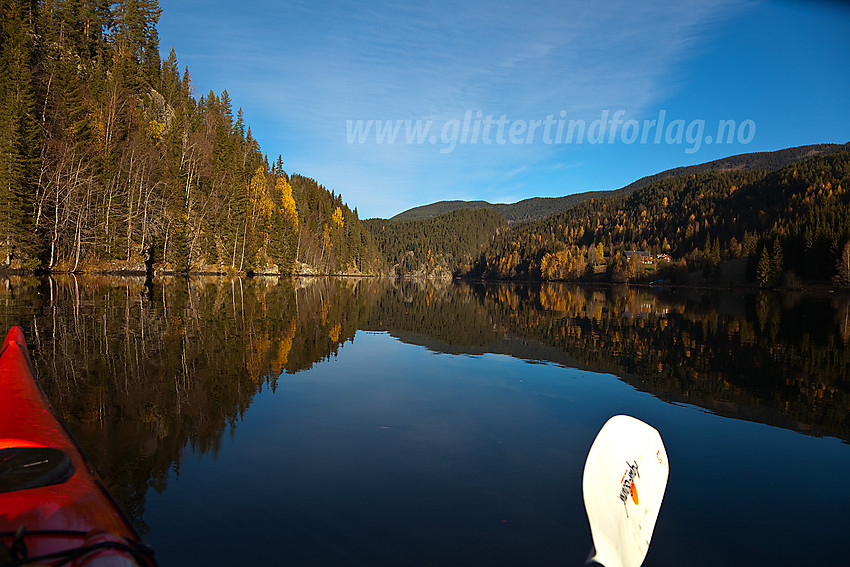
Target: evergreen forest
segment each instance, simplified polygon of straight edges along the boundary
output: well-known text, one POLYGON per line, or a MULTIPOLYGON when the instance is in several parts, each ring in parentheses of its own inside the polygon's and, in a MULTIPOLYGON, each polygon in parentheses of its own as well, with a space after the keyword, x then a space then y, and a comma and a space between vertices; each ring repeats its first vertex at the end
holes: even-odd
POLYGON ((162 61, 156 25, 162 12, 157 0, 14 0, 0 4, 0 85, 0 267, 58 272, 159 270, 176 272, 357 273, 376 269, 377 255, 356 214, 336 195, 311 179, 286 173, 282 157, 269 161, 226 90, 195 95, 188 68, 181 70, 174 50, 162 61))

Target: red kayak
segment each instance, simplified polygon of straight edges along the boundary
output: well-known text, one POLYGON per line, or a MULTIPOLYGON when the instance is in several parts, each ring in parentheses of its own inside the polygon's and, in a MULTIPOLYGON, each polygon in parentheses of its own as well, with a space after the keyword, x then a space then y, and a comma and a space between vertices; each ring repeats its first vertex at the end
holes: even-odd
POLYGON ((34 378, 23 332, 18 326, 9 330, 0 352, 0 567, 24 565, 69 565, 74 567, 155 566, 152 551, 142 543, 136 531, 115 503, 78 447, 56 417, 34 378))

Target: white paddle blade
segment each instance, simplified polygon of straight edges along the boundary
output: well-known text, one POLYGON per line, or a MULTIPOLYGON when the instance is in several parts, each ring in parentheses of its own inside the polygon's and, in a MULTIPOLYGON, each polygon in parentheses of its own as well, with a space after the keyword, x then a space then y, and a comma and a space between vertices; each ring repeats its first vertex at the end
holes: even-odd
POLYGON ((619 415, 609 419, 599 432, 589 452, 583 475, 583 494, 594 546, 587 564, 596 562, 607 567, 640 567, 646 555, 665 491, 669 470, 667 455, 659 433, 652 427, 634 417, 619 415))

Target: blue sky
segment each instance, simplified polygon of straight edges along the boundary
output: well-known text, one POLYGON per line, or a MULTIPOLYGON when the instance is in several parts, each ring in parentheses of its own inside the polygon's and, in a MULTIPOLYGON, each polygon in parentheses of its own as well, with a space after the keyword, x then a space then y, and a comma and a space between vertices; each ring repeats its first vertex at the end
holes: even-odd
POLYGON ((645 175, 740 153, 772 150, 813 143, 850 142, 850 9, 838 2, 758 1, 596 2, 586 0, 462 2, 277 1, 161 0, 163 13, 158 27, 163 58, 174 46, 181 66, 188 66, 197 95, 226 89, 270 160, 282 154, 286 171, 311 177, 338 193, 364 217, 389 217, 411 207, 442 200, 458 199, 512 202, 535 196, 558 196, 590 190, 617 189, 645 175), (377 136, 376 120, 390 125, 389 136, 377 136), (419 126, 424 134, 406 136, 405 129, 419 126))

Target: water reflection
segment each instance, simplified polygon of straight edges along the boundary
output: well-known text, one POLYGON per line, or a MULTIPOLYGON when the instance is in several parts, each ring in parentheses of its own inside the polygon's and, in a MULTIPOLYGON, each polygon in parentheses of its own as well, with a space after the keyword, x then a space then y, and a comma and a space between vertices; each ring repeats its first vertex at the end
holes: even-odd
POLYGON ((627 382, 667 400, 699 405, 721 414, 817 434, 829 434, 850 441, 850 334, 850 298, 843 295, 707 292, 692 290, 659 290, 626 287, 586 288, 567 284, 511 285, 451 285, 451 291, 437 291, 422 283, 405 282, 386 292, 388 298, 370 318, 368 328, 388 330, 399 338, 445 352, 470 353, 492 352, 615 374, 627 382))
POLYGON ((216 278, 160 279, 147 288, 143 278, 66 276, 53 278, 10 277, 0 281, 0 316, 3 326, 22 324, 31 344, 36 371, 49 398, 80 441, 115 496, 143 530, 144 497, 149 487, 162 492, 171 469, 179 473, 185 446, 199 454, 217 451, 226 435, 232 435, 256 394, 266 388, 275 390, 282 374, 300 372, 334 356, 360 330, 385 330, 402 340, 442 352, 475 354, 493 352, 613 374, 666 400, 696 404, 721 414, 850 440, 850 347, 850 302, 846 296, 708 293, 627 288, 585 288, 563 284, 519 285, 483 285, 363 279, 216 278))
POLYGON ((37 375, 46 394, 83 446, 107 485, 138 525, 143 527, 144 498, 148 485, 162 491, 170 467, 179 471, 182 449, 188 445, 201 454, 217 450, 226 431, 233 432, 255 395, 264 388, 275 388, 278 374, 306 370, 314 363, 334 355, 342 343, 353 338, 367 304, 358 281, 191 278, 159 281, 148 294, 143 278, 69 277, 43 279, 7 278, 0 301, 4 326, 22 324, 30 343, 37 375))
POLYGON ((523 290, 477 288, 484 301, 493 297, 493 319, 503 327, 557 349, 589 369, 614 373, 633 385, 667 399, 704 406, 722 414, 850 439, 848 416, 850 408, 850 355, 845 328, 835 322, 848 310, 847 298, 798 294, 784 297, 771 293, 736 295, 729 293, 664 292, 624 288, 593 290, 567 286, 547 285, 531 292, 523 290), (523 298, 503 300, 504 295, 520 294, 523 298))

